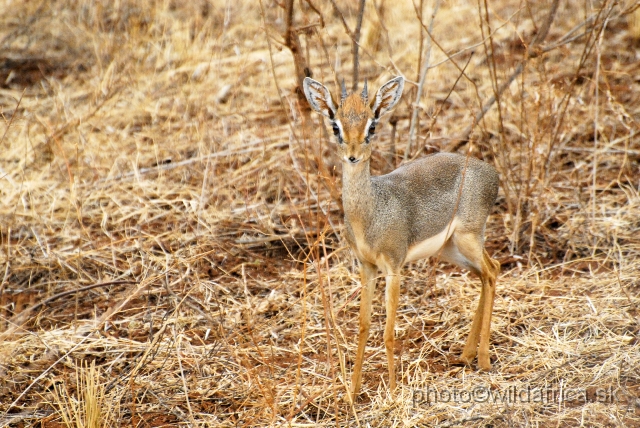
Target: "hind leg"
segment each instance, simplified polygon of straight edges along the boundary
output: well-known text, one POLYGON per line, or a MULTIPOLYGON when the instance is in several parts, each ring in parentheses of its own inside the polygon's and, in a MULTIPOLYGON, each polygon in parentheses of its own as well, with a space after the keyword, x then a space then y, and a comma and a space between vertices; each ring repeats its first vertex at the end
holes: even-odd
POLYGON ((475 313, 469 334, 464 348, 460 357, 460 360, 466 364, 471 365, 477 354, 477 349, 479 341, 479 336, 483 318, 483 310, 485 299, 485 287, 482 286, 478 307, 475 313))
POLYGON ((475 233, 467 233, 455 232, 443 249, 442 255, 443 259, 470 270, 479 276, 482 284, 480 298, 467 341, 460 358, 463 362, 470 364, 478 354, 478 366, 483 370, 489 370, 491 366, 489 355, 489 348, 490 326, 495 294, 495 280, 499 270, 499 263, 489 257, 484 249, 482 236, 475 233))
POLYGON ((495 296, 496 279, 500 269, 500 264, 495 260, 491 259, 487 252, 483 248, 483 264, 480 276, 482 282, 483 294, 486 293, 483 305, 478 307, 478 311, 482 310, 482 318, 480 332, 478 354, 478 366, 484 370, 489 370, 491 366, 489 354, 490 328, 492 314, 495 296))

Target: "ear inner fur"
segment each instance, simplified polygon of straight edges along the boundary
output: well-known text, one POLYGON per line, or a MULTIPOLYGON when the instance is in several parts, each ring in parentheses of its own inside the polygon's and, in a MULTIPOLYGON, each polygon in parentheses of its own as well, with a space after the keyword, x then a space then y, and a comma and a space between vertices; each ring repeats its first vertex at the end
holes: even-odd
POLYGON ((319 82, 318 82, 308 77, 303 80, 303 90, 310 105, 314 110, 323 115, 332 119, 334 118, 336 110, 335 103, 328 89, 319 82))
POLYGON ((392 109, 397 104, 402 94, 404 83, 403 77, 397 77, 384 84, 378 91, 375 97, 375 101, 372 109, 377 120, 378 119, 392 109))

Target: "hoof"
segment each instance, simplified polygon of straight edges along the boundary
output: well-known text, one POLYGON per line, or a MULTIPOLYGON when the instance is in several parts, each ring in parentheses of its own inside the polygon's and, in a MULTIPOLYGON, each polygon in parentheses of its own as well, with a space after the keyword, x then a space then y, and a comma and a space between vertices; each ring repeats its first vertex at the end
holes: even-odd
POLYGON ((478 360, 478 369, 482 371, 490 371, 492 366, 491 365, 490 360, 488 356, 487 356, 483 358, 479 357, 478 360))
POLYGON ((458 360, 462 363, 466 365, 472 365, 472 363, 476 356, 476 351, 471 351, 473 352, 463 352, 458 360))
POLYGON ((357 398, 350 390, 349 393, 344 395, 342 398, 343 402, 346 404, 351 405, 355 404, 355 402, 357 398))

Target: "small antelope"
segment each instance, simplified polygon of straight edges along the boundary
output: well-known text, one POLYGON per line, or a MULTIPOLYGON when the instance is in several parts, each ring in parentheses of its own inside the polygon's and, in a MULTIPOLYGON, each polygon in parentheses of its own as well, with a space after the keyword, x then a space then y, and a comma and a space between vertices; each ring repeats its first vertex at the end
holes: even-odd
POLYGON ((400 271, 404 264, 440 253, 442 259, 472 271, 479 276, 482 286, 479 302, 467 341, 460 359, 469 365, 477 355, 479 369, 490 370, 489 346, 490 326, 495 294, 495 284, 501 265, 489 256, 484 247, 485 223, 497 196, 499 181, 497 171, 491 166, 479 160, 451 153, 439 153, 408 163, 385 175, 372 177, 370 173, 371 144, 378 121, 396 105, 403 93, 404 77, 395 77, 381 87, 370 103, 366 83, 361 94, 348 94, 343 82, 340 103, 336 104, 327 88, 311 78, 305 78, 303 85, 305 95, 312 108, 329 119, 338 143, 338 150, 343 163, 343 200, 347 241, 359 260, 362 288, 360 305, 358 346, 352 378, 352 394, 357 397, 360 389, 363 359, 371 322, 372 300, 378 269, 382 271, 386 279, 386 323, 384 338, 389 374, 389 386, 392 392, 396 385, 394 369, 394 327, 400 289, 400 271))

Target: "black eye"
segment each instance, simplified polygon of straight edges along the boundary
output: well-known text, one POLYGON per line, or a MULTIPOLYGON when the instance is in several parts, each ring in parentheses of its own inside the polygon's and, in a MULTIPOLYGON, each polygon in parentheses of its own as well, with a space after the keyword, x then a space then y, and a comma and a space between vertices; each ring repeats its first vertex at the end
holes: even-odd
POLYGON ((335 136, 339 136, 340 130, 337 124, 335 123, 333 123, 332 126, 333 132, 335 136))
POLYGON ((368 133, 370 135, 374 135, 376 126, 374 122, 373 124, 370 125, 368 133))

